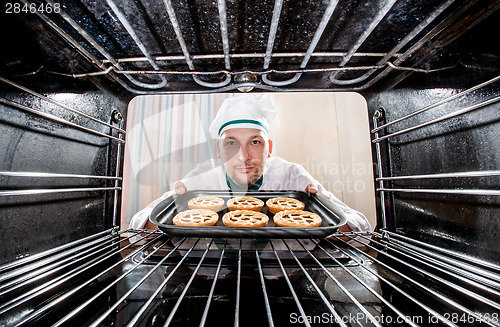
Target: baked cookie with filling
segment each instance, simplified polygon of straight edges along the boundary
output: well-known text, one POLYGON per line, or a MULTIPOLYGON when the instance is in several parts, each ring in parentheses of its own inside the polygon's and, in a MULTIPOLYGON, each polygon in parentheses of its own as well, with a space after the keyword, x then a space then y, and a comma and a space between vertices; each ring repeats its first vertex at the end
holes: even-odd
POLYGON ((238 197, 228 200, 227 205, 227 206, 230 211, 239 210, 244 210, 261 211, 265 203, 261 200, 253 197, 248 197, 242 196, 244 197, 238 197))
POLYGON ((317 227, 321 225, 322 220, 320 216, 314 213, 306 211, 300 210, 285 210, 277 213, 273 218, 274 222, 277 227, 317 227))
POLYGON ((219 218, 218 214, 214 211, 205 209, 192 209, 184 211, 177 214, 173 219, 173 224, 179 226, 213 226, 217 224, 219 218))
POLYGON ((268 216, 263 213, 255 211, 249 210, 234 210, 236 211, 231 211, 225 214, 222 219, 224 225, 231 227, 266 227, 269 220, 268 216))
POLYGON ((188 205, 189 209, 205 209, 209 210, 216 211, 216 212, 222 209, 225 203, 223 199, 218 197, 212 196, 203 196, 199 197, 193 198, 188 201, 188 205))
POLYGON ((275 214, 280 211, 287 210, 302 210, 305 208, 305 204, 297 199, 291 198, 278 197, 276 198, 272 198, 266 201, 266 205, 271 213, 275 214))

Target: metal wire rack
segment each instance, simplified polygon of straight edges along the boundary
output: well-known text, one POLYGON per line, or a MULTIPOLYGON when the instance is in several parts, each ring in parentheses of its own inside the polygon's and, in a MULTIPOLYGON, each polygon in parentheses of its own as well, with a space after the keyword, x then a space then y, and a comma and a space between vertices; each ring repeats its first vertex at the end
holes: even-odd
POLYGON ((263 325, 276 326, 296 324, 310 326, 322 324, 346 326, 422 325, 441 324, 450 326, 475 325, 500 326, 500 267, 493 264, 423 243, 395 233, 338 233, 328 239, 282 240, 171 238, 156 232, 112 229, 54 249, 4 265, 0 267, 0 322, 5 325, 124 325, 128 326, 211 325, 263 325), (140 245, 129 243, 129 237, 141 233, 140 245))

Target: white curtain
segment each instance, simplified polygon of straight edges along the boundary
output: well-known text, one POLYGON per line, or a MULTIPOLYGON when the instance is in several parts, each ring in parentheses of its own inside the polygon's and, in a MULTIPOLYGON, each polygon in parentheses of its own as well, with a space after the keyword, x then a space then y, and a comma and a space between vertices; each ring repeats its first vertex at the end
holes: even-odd
POLYGON ((133 215, 170 189, 173 184, 185 176, 199 164, 215 166, 216 156, 216 149, 214 141, 210 137, 208 129, 217 111, 228 94, 189 94, 183 95, 139 96, 133 99, 129 106, 127 117, 127 132, 125 150, 124 174, 122 197, 122 226, 126 226, 133 215))

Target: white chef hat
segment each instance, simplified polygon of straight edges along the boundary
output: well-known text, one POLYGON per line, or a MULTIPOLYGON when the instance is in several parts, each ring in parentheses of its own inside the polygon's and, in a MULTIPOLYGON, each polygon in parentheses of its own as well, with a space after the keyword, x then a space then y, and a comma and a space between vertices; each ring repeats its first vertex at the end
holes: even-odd
POLYGON ((248 128, 259 129, 267 133, 269 132, 269 126, 273 121, 276 115, 276 109, 273 104, 271 98, 268 94, 251 94, 249 95, 237 96, 228 98, 224 101, 209 129, 210 133, 214 138, 218 138, 227 130, 235 128, 248 128))

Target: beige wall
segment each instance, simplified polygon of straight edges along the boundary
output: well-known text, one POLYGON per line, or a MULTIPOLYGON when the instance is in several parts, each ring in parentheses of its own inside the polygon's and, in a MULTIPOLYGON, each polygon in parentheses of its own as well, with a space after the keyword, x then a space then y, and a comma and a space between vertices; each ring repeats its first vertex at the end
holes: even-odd
POLYGON ((333 193, 342 201, 351 207, 363 213, 374 228, 376 221, 373 176, 368 117, 366 103, 363 97, 356 93, 288 93, 286 94, 272 94, 278 113, 271 129, 271 137, 274 142, 274 148, 273 155, 279 156, 289 161, 299 163, 325 187, 333 193))

